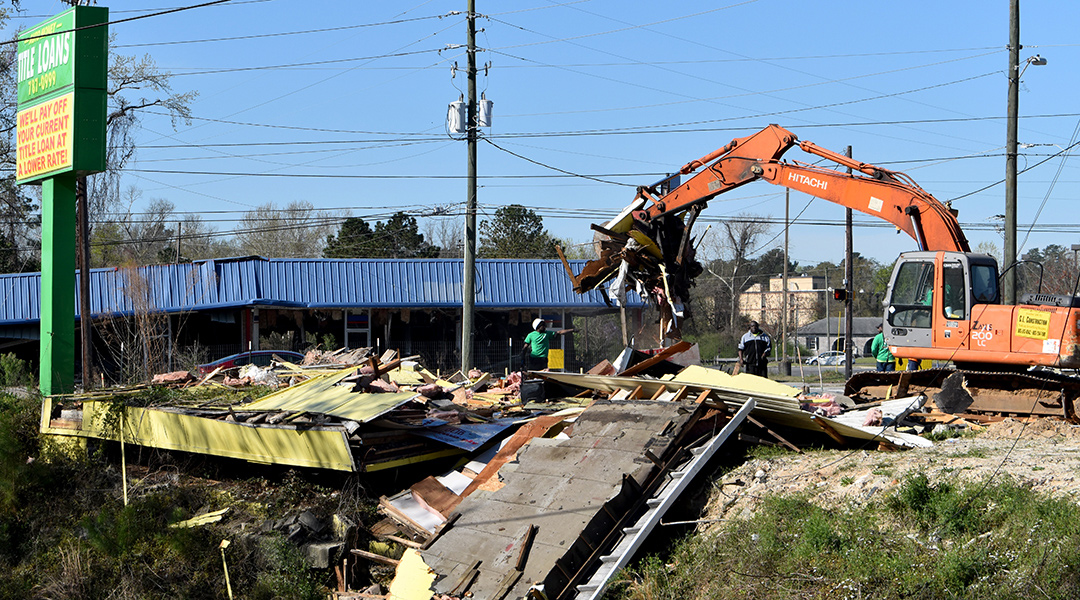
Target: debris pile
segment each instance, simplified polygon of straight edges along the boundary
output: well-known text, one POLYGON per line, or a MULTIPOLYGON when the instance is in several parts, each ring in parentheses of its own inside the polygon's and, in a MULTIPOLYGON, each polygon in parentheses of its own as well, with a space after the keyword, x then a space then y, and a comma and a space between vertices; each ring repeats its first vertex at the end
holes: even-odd
MULTIPOLYGON (((587 373, 543 372, 513 373, 504 378, 476 371, 441 376, 390 350, 378 356, 369 349, 308 353, 300 365, 286 362, 213 373, 199 380, 169 376, 160 383, 192 392, 212 387, 268 386, 274 390, 256 399, 205 401, 205 396, 157 407, 124 406, 120 419, 107 418, 123 390, 46 399, 43 433, 117 440, 152 447, 216 455, 267 464, 370 473, 424 463, 427 472, 398 492, 378 499, 383 520, 367 528, 370 535, 395 552, 371 552, 329 532, 343 527, 298 515, 292 522, 266 523, 306 549, 312 566, 376 565, 397 571, 388 597, 425 599, 440 593, 442 598, 600 597, 613 568, 629 556, 710 455, 729 442, 783 445, 798 451, 802 446, 828 444, 850 447, 893 449, 930 445, 903 425, 914 411, 924 410, 924 395, 856 405, 843 396, 815 395, 752 375, 735 375, 682 363, 697 350, 682 342, 652 354, 627 350, 612 362, 603 361, 587 373)), ((353 591, 345 575, 339 579, 338 597, 380 597, 381 590, 353 591)))

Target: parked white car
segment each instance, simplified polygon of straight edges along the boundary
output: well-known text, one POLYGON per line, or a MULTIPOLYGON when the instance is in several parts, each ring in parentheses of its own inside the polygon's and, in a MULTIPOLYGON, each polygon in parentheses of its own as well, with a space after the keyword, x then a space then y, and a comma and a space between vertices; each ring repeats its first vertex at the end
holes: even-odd
POLYGON ((820 352, 817 356, 811 357, 805 360, 805 364, 812 365, 820 365, 827 366, 838 365, 843 366, 846 362, 845 352, 835 351, 820 352))

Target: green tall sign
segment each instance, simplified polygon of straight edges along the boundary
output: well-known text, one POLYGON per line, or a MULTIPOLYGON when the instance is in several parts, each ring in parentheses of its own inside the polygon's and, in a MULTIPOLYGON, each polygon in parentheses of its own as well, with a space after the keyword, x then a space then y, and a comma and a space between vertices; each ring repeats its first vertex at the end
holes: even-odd
POLYGON ((73 392, 74 382, 75 219, 75 184, 77 177, 103 171, 105 167, 105 117, 107 97, 108 27, 108 8, 76 6, 28 30, 19 37, 17 53, 18 99, 16 181, 20 184, 42 185, 42 239, 40 389, 44 395, 73 392))

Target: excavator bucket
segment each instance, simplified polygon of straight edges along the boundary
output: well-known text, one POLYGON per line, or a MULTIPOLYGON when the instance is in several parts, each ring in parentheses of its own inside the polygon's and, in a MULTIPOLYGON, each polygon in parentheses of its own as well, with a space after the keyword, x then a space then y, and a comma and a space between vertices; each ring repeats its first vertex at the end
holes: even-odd
MULTIPOLYGON (((634 292, 655 302, 661 314, 661 338, 680 339, 679 322, 687 316, 685 304, 694 278, 704 270, 694 258, 694 248, 689 239, 689 227, 692 221, 684 222, 682 214, 662 216, 645 224, 633 218, 633 212, 640 209, 645 202, 639 197, 617 217, 604 225, 591 225, 595 233, 594 242, 598 258, 588 261, 580 273, 574 274, 564 256, 560 255, 577 293, 585 293, 607 284, 609 297, 620 304, 626 292, 634 292)), ((697 210, 690 210, 692 214, 696 217, 697 210)))

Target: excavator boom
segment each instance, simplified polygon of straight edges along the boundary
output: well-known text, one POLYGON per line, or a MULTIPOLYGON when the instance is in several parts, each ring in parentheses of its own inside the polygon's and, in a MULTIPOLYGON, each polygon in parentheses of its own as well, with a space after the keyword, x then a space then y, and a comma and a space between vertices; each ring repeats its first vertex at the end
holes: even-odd
POLYGON ((967 252, 969 247, 952 211, 902 173, 863 163, 804 141, 779 125, 771 125, 751 135, 735 139, 721 148, 680 168, 678 173, 654 185, 640 187, 632 204, 617 218, 602 226, 596 226, 598 259, 591 261, 576 275, 566 266, 577 292, 584 293, 607 282, 614 298, 624 289, 652 295, 661 309, 664 337, 678 337, 677 324, 695 278, 704 268, 695 260, 691 232, 695 219, 711 199, 754 181, 762 181, 798 190, 886 220, 915 239, 920 249, 967 252), (795 145, 805 152, 829 160, 852 173, 780 159, 795 145))
POLYGON ((653 205, 634 213, 635 219, 645 223, 662 216, 687 210, 750 182, 760 180, 806 193, 888 221, 915 239, 921 250, 969 251, 969 247, 952 211, 904 174, 863 163, 805 141, 801 142, 789 131, 776 125, 771 125, 755 134, 735 140, 717 151, 683 166, 678 173, 684 175, 702 170, 664 196, 656 197, 646 188, 639 191, 639 196, 652 200, 653 205), (855 172, 850 174, 828 168, 779 161, 784 153, 796 144, 807 153, 822 157, 855 172))

